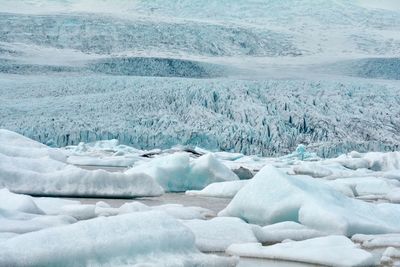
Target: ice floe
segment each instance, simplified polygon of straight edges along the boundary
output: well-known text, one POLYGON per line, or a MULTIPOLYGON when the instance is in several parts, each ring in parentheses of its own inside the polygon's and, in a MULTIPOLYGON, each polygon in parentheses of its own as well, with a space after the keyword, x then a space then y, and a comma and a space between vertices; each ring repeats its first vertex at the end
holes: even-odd
POLYGON ((372 266, 377 265, 378 260, 373 254, 361 249, 349 239, 343 236, 326 236, 300 241, 295 241, 282 243, 269 246, 263 246, 259 243, 237 244, 232 245, 226 250, 229 254, 246 257, 267 258, 267 259, 292 261, 331 266, 372 266))
POLYGON ((0 130, 0 187, 6 187, 15 192, 26 193, 37 195, 58 195, 81 196, 131 196, 153 196, 162 194, 163 190, 154 180, 154 179, 143 173, 113 173, 100 170, 88 171, 63 162, 65 159, 65 154, 58 149, 53 149, 26 138, 20 135, 4 130, 0 130))
POLYGON ((235 196, 238 191, 246 185, 248 181, 246 180, 239 180, 235 181, 231 181, 214 183, 210 184, 203 189, 201 190, 190 190, 186 191, 187 196, 188 195, 194 195, 203 196, 214 197, 231 198, 235 196))
POLYGON ((254 226, 256 228, 258 226, 250 225, 238 218, 222 217, 218 217, 210 220, 192 220, 182 221, 185 225, 191 229, 196 238, 196 245, 202 252, 224 252, 231 244, 242 243, 257 242, 257 239, 253 231, 254 226))
POLYGON ((152 211, 139 212, 110 217, 102 217, 85 221, 81 221, 71 225, 56 227, 12 237, 0 243, 0 266, 23 266, 27 265, 34 266, 79 266, 83 265, 100 266, 126 266, 140 264, 171 266, 203 265, 212 266, 230 266, 234 263, 234 259, 202 254, 195 248, 195 238, 191 231, 176 220, 162 212, 152 211))
POLYGON ((400 206, 393 204, 373 204, 350 198, 316 179, 304 176, 299 177, 290 176, 271 166, 266 166, 238 192, 229 205, 218 215, 225 216, 233 216, 241 218, 248 222, 263 225, 286 221, 298 222, 313 229, 325 232, 350 236, 356 233, 372 234, 396 232, 400 232, 400 206))
POLYGON ((152 177, 168 192, 177 192, 195 189, 202 189, 210 183, 236 180, 240 179, 227 167, 218 160, 211 154, 207 154, 193 160, 192 161, 187 153, 176 153, 174 154, 165 156, 154 159, 148 163, 142 164, 132 168, 125 173, 129 174, 134 173, 144 173, 152 177))
POLYGON ((273 224, 258 228, 254 228, 255 233, 259 242, 264 243, 279 243, 285 240, 290 240, 299 241, 326 235, 325 233, 307 227, 298 223, 289 221, 282 222, 273 224))

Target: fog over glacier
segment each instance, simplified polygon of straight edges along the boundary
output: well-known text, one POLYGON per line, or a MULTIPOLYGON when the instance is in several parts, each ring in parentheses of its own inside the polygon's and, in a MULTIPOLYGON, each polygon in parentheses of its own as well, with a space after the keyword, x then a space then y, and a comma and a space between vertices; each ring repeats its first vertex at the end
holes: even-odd
POLYGON ((304 144, 323 157, 332 157, 352 150, 365 151, 389 151, 399 149, 400 112, 399 82, 400 76, 400 12, 395 1, 385 1, 377 7, 372 1, 273 0, 267 1, 246 0, 236 1, 133 1, 117 0, 20 1, 0 0, 0 127, 12 130, 51 146, 62 146, 107 139, 118 139, 120 143, 143 149, 168 148, 178 144, 209 149, 264 155, 282 155, 293 151, 298 144, 304 144))

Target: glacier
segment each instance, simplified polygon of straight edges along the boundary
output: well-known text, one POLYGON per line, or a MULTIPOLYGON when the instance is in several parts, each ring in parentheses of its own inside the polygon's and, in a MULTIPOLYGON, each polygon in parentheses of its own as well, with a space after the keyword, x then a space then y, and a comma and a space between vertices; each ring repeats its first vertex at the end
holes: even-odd
POLYGON ((197 146, 216 151, 238 152, 249 155, 256 154, 264 156, 288 154, 300 144, 305 144, 323 157, 332 157, 351 151, 391 151, 399 149, 399 87, 398 56, 400 44, 399 28, 400 18, 398 9, 375 8, 361 1, 340 0, 336 1, 274 1, 223 1, 209 0, 202 4, 191 1, 104 1, 47 1, 43 0, 19 1, 0 0, 0 127, 15 131, 46 144, 59 147, 98 140, 118 139, 121 143, 142 149, 167 148, 177 145, 197 146))

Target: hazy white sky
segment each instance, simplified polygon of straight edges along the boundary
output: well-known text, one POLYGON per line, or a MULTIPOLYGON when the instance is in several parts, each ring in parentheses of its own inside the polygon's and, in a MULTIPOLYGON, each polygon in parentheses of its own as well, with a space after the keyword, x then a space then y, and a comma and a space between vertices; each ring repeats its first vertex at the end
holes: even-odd
POLYGON ((376 8, 389 9, 396 10, 400 10, 400 0, 356 0, 362 5, 368 7, 376 8))

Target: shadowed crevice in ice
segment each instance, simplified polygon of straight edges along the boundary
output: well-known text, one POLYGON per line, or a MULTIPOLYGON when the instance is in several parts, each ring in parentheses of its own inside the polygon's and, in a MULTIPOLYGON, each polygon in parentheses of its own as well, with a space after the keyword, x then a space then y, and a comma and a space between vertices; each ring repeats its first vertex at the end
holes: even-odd
POLYGON ((0 73, 15 74, 37 74, 52 73, 73 72, 77 72, 82 69, 77 67, 69 66, 46 65, 32 64, 22 64, 17 61, 13 60, 4 59, 0 59, 0 73))
POLYGON ((99 73, 118 75, 141 76, 175 77, 198 78, 208 78, 224 76, 226 71, 223 66, 212 64, 195 61, 170 58, 144 57, 130 57, 126 58, 117 58, 101 59, 87 65, 89 70, 99 73))
POLYGON ((329 73, 331 73, 352 76, 357 77, 368 78, 372 78, 394 80, 400 80, 400 58, 366 58, 364 59, 348 60, 335 63, 321 68, 329 73))
POLYGON ((233 68, 229 68, 221 65, 214 64, 196 61, 170 58, 142 57, 121 57, 117 58, 108 58, 90 61, 84 66, 80 66, 82 62, 77 62, 73 65, 65 65, 61 64, 53 65, 46 65, 42 64, 21 62, 18 60, 0 59, 0 73, 15 74, 32 74, 55 73, 60 73, 64 72, 69 73, 75 72, 91 74, 98 73, 112 75, 135 76, 170 77, 197 78, 213 78, 225 76, 234 73, 233 68))

